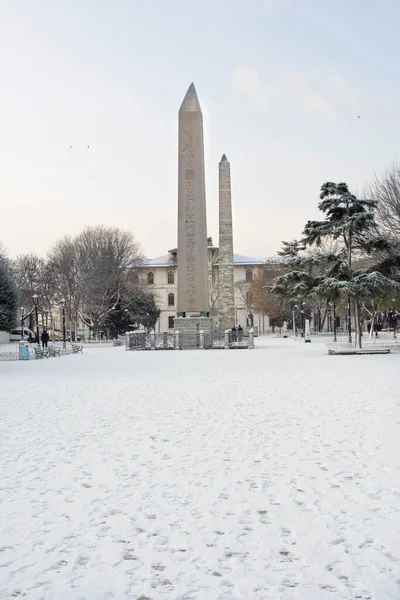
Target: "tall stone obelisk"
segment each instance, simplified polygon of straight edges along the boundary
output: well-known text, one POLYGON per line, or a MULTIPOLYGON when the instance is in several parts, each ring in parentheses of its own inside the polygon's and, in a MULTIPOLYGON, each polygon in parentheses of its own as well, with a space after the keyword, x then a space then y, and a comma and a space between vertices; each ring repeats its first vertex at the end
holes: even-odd
POLYGON ((179 147, 178 170, 178 272, 177 295, 177 309, 178 317, 190 316, 187 313, 198 313, 202 316, 206 316, 209 309, 207 274, 207 242, 206 217, 203 123, 202 113, 194 85, 192 82, 185 96, 179 111, 179 147))
POLYGON ((232 328, 235 324, 234 291, 233 241, 232 209, 231 198, 231 184, 230 165, 225 154, 224 154, 219 164, 219 255, 218 259, 219 269, 219 279, 218 288, 219 296, 218 300, 219 304, 219 326, 224 329, 232 328))

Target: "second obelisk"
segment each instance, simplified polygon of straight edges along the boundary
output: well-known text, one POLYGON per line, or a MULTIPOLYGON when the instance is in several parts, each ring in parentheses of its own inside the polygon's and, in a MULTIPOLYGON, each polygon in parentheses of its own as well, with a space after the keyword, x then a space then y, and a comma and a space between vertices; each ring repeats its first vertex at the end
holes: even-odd
POLYGON ((203 126, 202 112, 193 82, 186 94, 179 111, 179 147, 178 170, 178 272, 177 295, 177 311, 178 317, 189 316, 188 313, 200 313, 200 316, 206 316, 209 309, 207 277, 207 241, 205 187, 203 126))

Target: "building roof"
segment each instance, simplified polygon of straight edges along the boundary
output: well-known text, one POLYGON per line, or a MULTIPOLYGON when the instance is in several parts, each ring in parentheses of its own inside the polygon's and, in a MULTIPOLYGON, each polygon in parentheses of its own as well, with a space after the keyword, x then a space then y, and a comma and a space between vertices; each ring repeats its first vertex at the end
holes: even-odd
MULTIPOLYGON (((248 257, 244 255, 234 254, 234 266, 255 266, 262 265, 266 262, 279 262, 279 257, 264 258, 260 258, 248 257)), ((143 268, 169 267, 173 268, 177 266, 176 260, 174 260, 170 253, 160 257, 150 259, 146 259, 143 263, 143 268)))
POLYGON ((238 254, 234 254, 233 256, 234 260, 233 261, 235 266, 260 265, 261 265, 265 263, 265 259, 263 258, 253 258, 238 254))
POLYGON ((158 267, 176 267, 177 265, 176 261, 174 261, 170 253, 160 257, 149 259, 144 260, 142 266, 147 268, 158 267))

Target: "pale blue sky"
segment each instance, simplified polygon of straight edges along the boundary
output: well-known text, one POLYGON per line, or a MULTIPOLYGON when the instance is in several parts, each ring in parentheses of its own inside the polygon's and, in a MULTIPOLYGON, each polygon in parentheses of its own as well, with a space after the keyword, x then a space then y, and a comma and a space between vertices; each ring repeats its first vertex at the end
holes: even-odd
POLYGON ((275 255, 282 241, 299 237, 305 221, 317 217, 318 188, 325 180, 346 181, 355 190, 397 158, 400 135, 400 111, 399 42, 400 8, 399 0, 140 0, 0 0, 0 204, 1 208, 0 237, 12 255, 32 251, 44 253, 62 234, 79 232, 85 225, 106 224, 132 229, 148 258, 161 255, 176 244, 177 186, 177 111, 190 83, 194 81, 204 114, 205 132, 208 233, 218 240, 218 162, 225 152, 232 165, 235 252, 252 256, 275 255))

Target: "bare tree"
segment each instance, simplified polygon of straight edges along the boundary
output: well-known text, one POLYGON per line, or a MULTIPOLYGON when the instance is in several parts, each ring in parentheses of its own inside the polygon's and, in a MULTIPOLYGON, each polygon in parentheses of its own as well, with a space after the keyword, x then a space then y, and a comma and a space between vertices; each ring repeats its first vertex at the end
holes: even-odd
POLYGON ((238 291, 241 299, 245 307, 247 324, 251 326, 253 325, 253 311, 254 313, 253 304, 253 298, 251 286, 251 283, 244 280, 242 280, 235 283, 235 287, 238 291))
POLYGON ((77 339, 77 332, 78 322, 81 305, 81 296, 78 283, 79 277, 78 259, 75 242, 70 236, 66 236, 57 242, 48 255, 48 259, 51 269, 54 274, 54 294, 52 300, 52 305, 59 305, 62 298, 66 298, 66 312, 68 320, 75 330, 75 339, 77 339))
POLYGON ((77 281, 78 291, 81 303, 81 317, 86 324, 92 326, 97 339, 108 313, 116 307, 121 298, 122 293, 136 284, 138 280, 137 268, 143 260, 139 245, 135 240, 131 232, 126 231, 116 228, 99 226, 86 228, 74 241, 77 264, 77 281))
POLYGON ((283 263, 270 264, 266 263, 263 268, 256 273, 250 285, 252 304, 252 310, 258 314, 268 315, 269 321, 273 331, 275 326, 280 326, 286 317, 285 308, 286 303, 283 299, 269 292, 268 287, 274 280, 278 276, 283 273, 283 263))
POLYGON ((212 316, 216 316, 218 313, 219 287, 219 275, 217 267, 218 262, 219 258, 219 249, 213 249, 209 252, 208 269, 208 286, 209 294, 210 312, 212 316))
POLYGON ((29 254, 19 255, 14 262, 14 272, 17 286, 20 292, 26 291, 29 293, 35 293, 39 278, 39 273, 43 260, 39 256, 34 253, 29 254))
POLYGON ((391 236, 396 237, 400 237, 400 168, 398 164, 394 162, 391 166, 384 171, 382 175, 376 176, 373 182, 367 188, 367 195, 378 202, 376 210, 378 224, 382 230, 391 236))
POLYGON ((28 254, 20 255, 13 261, 12 268, 13 275, 18 294, 19 305, 25 307, 25 320, 28 320, 30 329, 34 329, 34 312, 32 300, 33 293, 39 295, 40 289, 40 282, 43 274, 44 264, 44 260, 33 252, 28 254))

